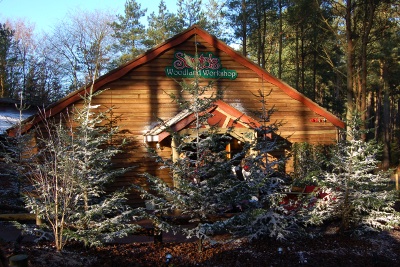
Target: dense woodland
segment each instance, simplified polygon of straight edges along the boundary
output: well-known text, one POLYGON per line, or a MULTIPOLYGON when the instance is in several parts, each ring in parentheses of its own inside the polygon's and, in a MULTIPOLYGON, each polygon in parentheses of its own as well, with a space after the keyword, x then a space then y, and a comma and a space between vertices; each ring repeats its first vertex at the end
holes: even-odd
POLYGON ((400 132, 400 107, 399 14, 400 2, 396 0, 232 0, 225 1, 211 0, 176 0, 176 13, 170 12, 164 1, 160 0, 158 12, 150 14, 134 0, 126 0, 124 14, 113 14, 106 10, 72 10, 48 32, 37 32, 31 22, 16 18, 9 18, 0 23, 0 98, 23 98, 31 104, 46 105, 54 102, 85 84, 141 54, 194 24, 198 25, 233 47, 271 73, 344 120, 348 120, 355 111, 361 112, 365 128, 375 129, 362 138, 383 143, 383 167, 398 165, 400 132))

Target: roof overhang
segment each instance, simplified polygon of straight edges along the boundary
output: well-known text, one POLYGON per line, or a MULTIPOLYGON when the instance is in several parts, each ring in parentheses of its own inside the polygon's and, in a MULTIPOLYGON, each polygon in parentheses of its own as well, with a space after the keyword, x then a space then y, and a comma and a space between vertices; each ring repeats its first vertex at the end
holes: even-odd
MULTIPOLYGON (((232 127, 236 130, 232 134, 235 138, 242 139, 247 139, 245 136, 254 131, 253 129, 261 126, 259 122, 243 113, 221 100, 216 100, 211 107, 206 110, 210 115, 207 121, 208 125, 216 127, 223 130, 221 133, 225 132, 228 128, 232 127)), ((195 130, 190 126, 196 119, 196 115, 188 110, 184 110, 175 116, 164 121, 149 131, 144 136, 144 142, 160 142, 171 135, 171 131, 184 133, 189 135, 195 130)))

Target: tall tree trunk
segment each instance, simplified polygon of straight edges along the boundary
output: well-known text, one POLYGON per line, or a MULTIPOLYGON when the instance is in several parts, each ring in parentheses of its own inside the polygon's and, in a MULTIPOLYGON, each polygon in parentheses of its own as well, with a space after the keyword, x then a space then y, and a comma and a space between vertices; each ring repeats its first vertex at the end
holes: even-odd
POLYGON ((384 132, 383 149, 383 155, 382 166, 385 170, 389 169, 391 160, 391 144, 390 123, 390 102, 389 93, 387 89, 384 89, 384 94, 383 115, 384 132))
MULTIPOLYGON (((324 99, 321 92, 319 92, 316 79, 317 73, 317 52, 314 48, 313 54, 313 72, 312 85, 312 89, 313 89, 311 97, 314 102, 318 97, 318 101, 321 105, 324 99)), ((315 30, 314 29, 313 38, 313 48, 317 47, 317 39, 315 30)))
MULTIPOLYGON (((367 77, 368 73, 367 66, 367 51, 369 40, 370 33, 373 25, 374 18, 376 7, 375 1, 365 0, 364 5, 364 15, 362 27, 362 36, 360 61, 361 69, 361 73, 360 96, 360 104, 361 118, 363 122, 362 126, 365 130, 367 119, 366 115, 367 103, 366 98, 367 92, 366 94, 367 88, 367 77)), ((363 140, 366 140, 366 134, 362 135, 363 140)))
POLYGON ((387 86, 387 66, 384 61, 383 63, 381 60, 381 77, 383 92, 383 122, 382 126, 383 134, 383 155, 382 166, 385 170, 389 169, 390 165, 391 157, 391 148, 390 143, 391 145, 390 124, 390 102, 389 91, 387 86))
POLYGON ((295 85, 297 90, 300 91, 301 91, 299 87, 300 73, 299 55, 299 29, 298 25, 296 25, 295 40, 296 40, 295 57, 296 74, 295 85))
POLYGON ((264 9, 263 12, 263 20, 262 35, 260 36, 261 38, 261 59, 262 63, 261 65, 263 69, 266 69, 266 64, 265 53, 266 55, 265 49, 266 51, 265 46, 266 48, 265 42, 266 38, 265 38, 267 30, 267 13, 264 9))
POLYGON ((242 0, 242 12, 243 16, 242 25, 242 52, 243 56, 247 57, 247 15, 246 0, 242 0))
POLYGON ((256 28, 257 26, 257 62, 260 67, 261 65, 261 40, 262 36, 261 17, 261 13, 262 15, 261 7, 259 1, 256 1, 256 11, 255 9, 257 23, 256 28))
POLYGON ((279 38, 278 57, 278 78, 281 79, 282 75, 282 62, 283 36, 283 27, 282 8, 282 0, 280 0, 278 1, 279 9, 279 38))
MULTIPOLYGON (((374 118, 376 114, 375 111, 375 97, 376 95, 374 91, 372 90, 370 90, 367 95, 367 102, 366 117, 368 118, 374 118)), ((373 129, 375 128, 374 121, 371 119, 367 121, 369 122, 368 123, 367 128, 369 129, 373 129)), ((374 138, 374 136, 372 132, 367 136, 368 141, 374 138)))
POLYGON ((379 141, 379 139, 381 131, 381 125, 382 119, 381 121, 382 107, 382 97, 383 93, 382 86, 379 86, 378 90, 376 94, 376 100, 375 107, 376 105, 375 116, 375 133, 374 133, 376 142, 377 141, 379 141))
POLYGON ((354 106, 353 77, 354 70, 353 69, 354 65, 353 61, 354 49, 353 37, 352 24, 352 0, 347 0, 346 7, 346 13, 345 17, 346 27, 346 41, 347 45, 346 49, 347 71, 347 83, 346 88, 347 96, 346 94, 347 100, 347 112, 346 117, 347 121, 350 121, 354 112, 354 106))
POLYGON ((305 48, 304 46, 305 32, 303 23, 302 22, 300 29, 301 27, 301 84, 302 92, 305 92, 305 48))
POLYGON ((400 97, 397 101, 397 107, 395 123, 393 124, 395 128, 396 131, 393 132, 397 133, 396 140, 400 140, 400 97))

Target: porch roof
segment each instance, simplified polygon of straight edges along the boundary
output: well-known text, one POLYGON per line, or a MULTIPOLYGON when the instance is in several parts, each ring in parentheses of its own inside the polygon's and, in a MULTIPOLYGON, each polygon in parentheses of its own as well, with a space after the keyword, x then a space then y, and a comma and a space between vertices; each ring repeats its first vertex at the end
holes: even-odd
MULTIPOLYGON (((261 126, 259 122, 243 113, 221 100, 217 100, 210 108, 205 111, 212 115, 208 118, 208 124, 220 128, 226 129, 230 127, 239 128, 243 129, 235 132, 245 132, 249 129, 253 129, 261 126)), ((149 131, 144 136, 144 142, 160 142, 170 135, 170 131, 178 132, 184 129, 190 129, 194 127, 190 124, 196 120, 195 114, 186 109, 176 115, 164 121, 149 131)))

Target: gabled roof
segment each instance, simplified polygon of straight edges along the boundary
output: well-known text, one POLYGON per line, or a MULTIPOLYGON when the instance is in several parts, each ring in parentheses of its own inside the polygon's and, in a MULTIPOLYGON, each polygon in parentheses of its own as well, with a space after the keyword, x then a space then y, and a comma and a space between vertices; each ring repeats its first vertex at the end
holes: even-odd
MULTIPOLYGON (((270 74, 259 66, 240 54, 218 39, 196 25, 188 29, 141 55, 129 62, 102 76, 95 81, 93 85, 93 92, 97 91, 103 86, 120 78, 133 69, 138 67, 156 58, 166 51, 186 41, 195 35, 199 36, 206 42, 230 56, 237 62, 250 69, 260 76, 260 78, 278 87, 289 96, 294 99, 299 101, 316 113, 324 117, 337 127, 344 128, 344 122, 287 84, 270 74)), ((62 111, 63 109, 81 99, 81 95, 90 90, 91 84, 70 94, 57 102, 46 109, 45 116, 52 116, 62 111)), ((32 119, 30 123, 25 126, 25 131, 29 130, 32 126, 42 120, 42 116, 37 116, 32 119)), ((13 135, 12 128, 8 134, 13 135)))
MULTIPOLYGON (((237 128, 251 128, 253 129, 261 126, 259 122, 243 113, 221 100, 216 100, 213 104, 206 112, 210 113, 211 116, 207 120, 209 125, 216 126, 220 128, 227 128, 234 125, 237 128)), ((184 110, 175 116, 158 125, 145 134, 145 141, 150 142, 160 142, 170 135, 169 130, 177 132, 185 128, 191 128, 190 124, 196 120, 195 114, 188 110, 184 110)))

